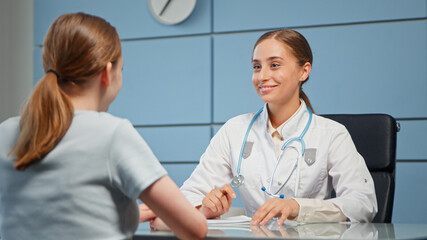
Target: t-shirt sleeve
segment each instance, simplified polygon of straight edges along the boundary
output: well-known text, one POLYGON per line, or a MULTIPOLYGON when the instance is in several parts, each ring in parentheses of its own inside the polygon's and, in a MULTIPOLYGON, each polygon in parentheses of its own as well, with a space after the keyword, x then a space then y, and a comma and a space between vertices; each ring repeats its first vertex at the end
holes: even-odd
POLYGON ((155 156, 147 144, 128 120, 123 120, 116 128, 111 140, 108 166, 111 183, 129 197, 136 200, 143 191, 152 184, 167 173, 155 156))

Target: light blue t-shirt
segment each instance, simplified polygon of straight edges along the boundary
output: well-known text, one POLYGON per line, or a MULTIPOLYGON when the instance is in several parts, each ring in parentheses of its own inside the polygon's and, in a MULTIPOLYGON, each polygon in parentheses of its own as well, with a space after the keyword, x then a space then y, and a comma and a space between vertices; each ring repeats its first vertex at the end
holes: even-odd
POLYGON ((1 224, 0 233, 1 239, 122 239, 131 238, 137 228, 139 219, 139 213, 136 200, 140 193, 161 177, 167 174, 146 143, 128 120, 115 117, 107 113, 101 113, 93 111, 76 111, 71 125, 66 134, 53 150, 46 155, 43 160, 30 166, 24 171, 18 171, 14 169, 12 156, 6 156, 17 140, 19 133, 19 117, 11 118, 0 124, 0 214, 1 224))

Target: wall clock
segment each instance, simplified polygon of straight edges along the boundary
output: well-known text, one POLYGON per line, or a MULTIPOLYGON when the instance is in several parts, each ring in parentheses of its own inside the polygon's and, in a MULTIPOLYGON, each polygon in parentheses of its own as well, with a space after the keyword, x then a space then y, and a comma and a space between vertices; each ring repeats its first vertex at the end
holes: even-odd
POLYGON ((162 22, 160 23, 171 25, 181 23, 189 17, 193 11, 195 7, 197 0, 148 0, 148 3, 150 11, 157 21, 162 22))

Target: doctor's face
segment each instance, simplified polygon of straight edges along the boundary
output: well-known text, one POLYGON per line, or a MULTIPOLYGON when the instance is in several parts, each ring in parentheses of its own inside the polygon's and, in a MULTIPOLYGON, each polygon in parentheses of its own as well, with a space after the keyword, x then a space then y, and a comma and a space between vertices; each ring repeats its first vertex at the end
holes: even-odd
POLYGON ((299 104, 299 89, 301 82, 306 80, 307 77, 304 76, 304 67, 298 65, 297 59, 293 54, 290 48, 280 41, 273 39, 266 39, 261 42, 255 47, 252 60, 253 68, 253 75, 252 79, 256 92, 265 103, 281 106, 284 106, 290 103, 299 104))

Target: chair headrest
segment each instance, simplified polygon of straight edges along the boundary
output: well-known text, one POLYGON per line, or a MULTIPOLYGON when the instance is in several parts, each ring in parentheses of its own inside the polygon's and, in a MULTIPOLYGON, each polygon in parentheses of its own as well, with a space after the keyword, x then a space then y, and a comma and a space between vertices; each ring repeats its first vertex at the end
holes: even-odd
POLYGON ((338 122, 344 125, 349 132, 359 152, 364 158, 367 165, 370 171, 386 171, 393 172, 395 168, 396 156, 396 140, 397 126, 396 121, 392 116, 385 114, 338 114, 336 115, 322 115, 322 116, 338 122))

